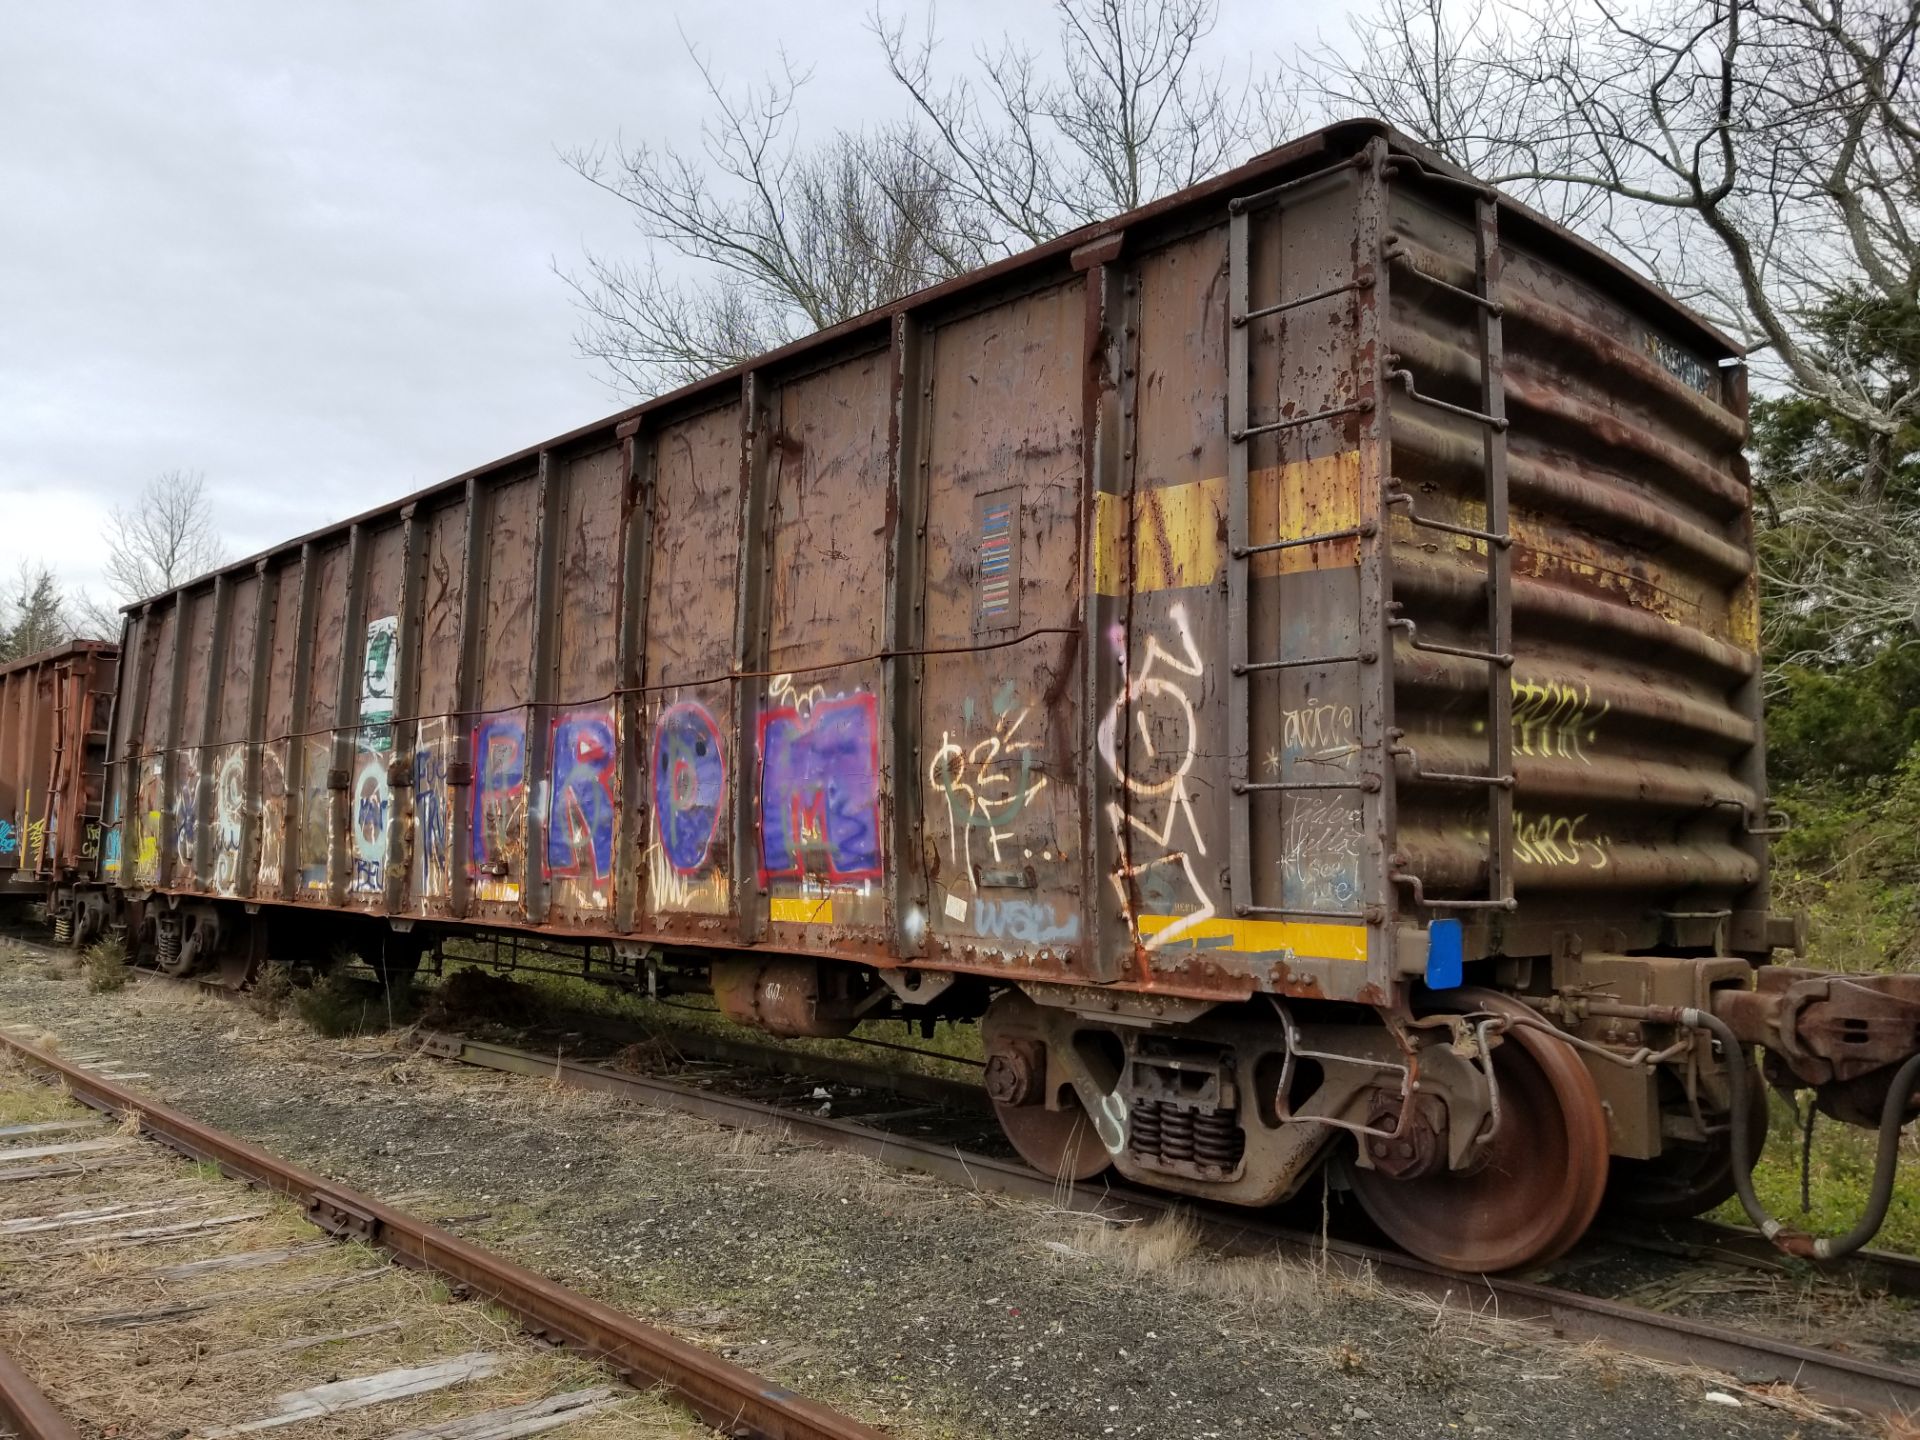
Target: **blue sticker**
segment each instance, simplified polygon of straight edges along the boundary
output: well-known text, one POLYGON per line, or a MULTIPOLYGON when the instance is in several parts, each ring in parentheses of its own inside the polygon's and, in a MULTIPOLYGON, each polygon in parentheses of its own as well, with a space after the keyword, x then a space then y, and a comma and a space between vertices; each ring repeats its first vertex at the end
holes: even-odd
POLYGON ((1463 978, 1464 936, 1462 923, 1457 918, 1432 921, 1428 930, 1428 951, 1425 978, 1428 989, 1441 990, 1459 987, 1463 978))

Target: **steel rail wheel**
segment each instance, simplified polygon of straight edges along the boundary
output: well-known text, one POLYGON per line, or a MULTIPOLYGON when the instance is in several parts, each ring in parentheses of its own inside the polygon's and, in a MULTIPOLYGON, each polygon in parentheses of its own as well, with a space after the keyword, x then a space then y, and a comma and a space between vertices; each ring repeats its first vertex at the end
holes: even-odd
MULTIPOLYGON (((1586 1231, 1602 1202, 1610 1169, 1605 1115, 1595 1083, 1574 1048, 1528 1024, 1514 1024, 1492 1054, 1502 1118, 1483 1164, 1471 1173, 1445 1172, 1400 1181, 1355 1165, 1351 1171, 1353 1189, 1363 1209, 1391 1240, 1420 1259, 1463 1272, 1499 1272, 1543 1262, 1563 1253, 1586 1231)), ((1492 991, 1462 991, 1448 998, 1464 1009, 1538 1019, 1525 1005, 1492 991)))
POLYGON ((1034 1003, 1014 990, 997 997, 982 1020, 982 1036, 989 1058, 987 1091, 1001 1129, 1022 1159, 1039 1172, 1073 1184, 1094 1178, 1108 1168, 1112 1160, 1078 1094, 1070 1087, 1061 1087, 1053 1109, 1045 1103, 1045 1031, 1030 1023, 1034 1003))

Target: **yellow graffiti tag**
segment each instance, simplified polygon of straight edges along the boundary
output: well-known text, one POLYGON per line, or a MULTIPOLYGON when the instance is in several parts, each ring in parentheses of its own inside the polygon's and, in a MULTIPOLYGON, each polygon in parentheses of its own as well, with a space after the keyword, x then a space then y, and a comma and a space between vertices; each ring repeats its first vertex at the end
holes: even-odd
POLYGON ((1587 816, 1527 815, 1516 811, 1514 818, 1514 855, 1522 861, 1552 868, 1576 867, 1603 869, 1609 865, 1610 839, 1604 835, 1582 835, 1587 816))
POLYGON ((1573 758, 1591 764, 1583 746, 1596 740, 1599 723, 1610 710, 1610 701, 1593 702, 1590 683, 1578 687, 1556 681, 1528 682, 1515 677, 1512 681, 1513 707, 1512 711, 1513 745, 1517 753, 1538 758, 1573 758))

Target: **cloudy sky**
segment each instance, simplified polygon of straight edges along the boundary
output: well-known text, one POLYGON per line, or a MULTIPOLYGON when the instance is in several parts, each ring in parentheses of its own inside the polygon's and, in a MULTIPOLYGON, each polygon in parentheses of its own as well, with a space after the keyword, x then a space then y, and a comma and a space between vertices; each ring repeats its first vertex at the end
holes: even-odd
MULTIPOLYGON (((777 63, 779 48, 815 75, 803 96, 802 137, 900 112, 864 22, 867 2, 587 3, 180 4, 169 0, 55 6, 3 0, 0 76, 0 578, 26 559, 50 565, 69 586, 102 590, 102 522, 155 474, 177 468, 205 472, 229 554, 245 554, 613 411, 620 402, 572 347, 576 317, 552 264, 637 244, 619 204, 563 168, 557 150, 602 139, 693 144, 707 103, 681 32, 726 76, 749 81, 777 63)), ((1215 53, 1257 63, 1340 23, 1341 3, 1294 7, 1224 0, 1215 53)), ((1007 34, 1048 46, 1052 20, 1039 0, 969 0, 938 12, 947 59, 1007 34)))

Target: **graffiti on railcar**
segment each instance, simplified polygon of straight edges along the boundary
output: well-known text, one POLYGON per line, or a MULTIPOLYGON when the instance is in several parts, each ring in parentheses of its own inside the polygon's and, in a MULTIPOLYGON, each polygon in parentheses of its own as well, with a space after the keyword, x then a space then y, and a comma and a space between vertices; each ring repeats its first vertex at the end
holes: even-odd
MULTIPOLYGON (((838 884, 875 880, 882 876, 877 705, 873 694, 861 692, 831 697, 794 696, 792 702, 763 710, 758 721, 760 784, 761 880, 819 878, 838 884)), ((776 693, 792 694, 790 686, 776 687, 776 693)))
POLYGON ((454 739, 448 721, 440 716, 421 720, 413 758, 414 849, 413 866, 413 891, 417 899, 442 899, 450 896, 452 871, 451 798, 448 777, 449 753, 454 739))
POLYGON ((18 830, 13 821, 9 819, 0 819, 0 856, 17 855, 20 844, 18 830))
MULTIPOLYGON (((1523 681, 1517 676, 1511 680, 1513 746, 1516 753, 1537 758, 1570 758, 1591 765, 1585 747, 1596 740, 1600 723, 1610 709, 1610 702, 1603 699, 1595 705, 1590 684, 1575 685, 1553 680, 1542 682, 1523 681)), ((1483 721, 1475 729, 1485 730, 1483 721)))
POLYGON ((388 615, 368 622, 358 716, 360 724, 359 745, 362 749, 382 753, 390 752, 393 744, 391 720, 393 716, 398 679, 397 616, 388 615))
POLYGON ((165 825, 163 788, 164 780, 162 761, 157 755, 143 761, 137 795, 136 812, 139 818, 135 859, 135 885, 149 887, 158 883, 162 836, 165 825))
POLYGON ((281 887, 287 815, 284 751, 280 742, 263 746, 261 754, 261 834, 258 865, 254 893, 265 896, 276 895, 281 887))
POLYGON ((196 880, 196 851, 200 806, 198 756, 192 751, 182 751, 175 757, 178 771, 171 813, 171 851, 173 869, 169 879, 174 886, 191 887, 196 880))
POLYGON ((482 717, 473 730, 472 743, 474 778, 470 831, 469 860, 477 899, 511 904, 520 898, 520 876, 524 864, 527 791, 525 724, 520 712, 502 712, 482 717))
POLYGON ((96 861, 100 858, 103 839, 103 826, 99 821, 90 819, 84 823, 77 857, 83 861, 96 861))
MULTIPOLYGON (((1311 909, 1351 910, 1358 901, 1361 887, 1363 812, 1357 790, 1283 793, 1280 866, 1285 904, 1311 909)), ((1309 697, 1282 711, 1282 741, 1274 773, 1296 782, 1325 783, 1355 780, 1360 754, 1354 705, 1309 697)))
POLYGON ((210 843, 213 852, 211 881, 212 889, 218 894, 230 896, 238 893, 241 847, 245 819, 248 808, 246 790, 247 750, 246 745, 236 744, 226 748, 219 757, 214 782, 210 843))
POLYGON ((392 800, 385 754, 371 750, 360 751, 350 793, 348 893, 360 896, 378 896, 384 892, 392 800))
POLYGON ((657 909, 724 914, 731 905, 730 878, 715 854, 725 816, 728 778, 723 726, 706 705, 694 700, 681 700, 668 705, 655 722, 649 777, 654 825, 648 849, 650 894, 657 909))
POLYGON ((123 849, 123 826, 116 822, 105 829, 102 846, 102 872, 104 876, 118 877, 121 872, 123 849))
POLYGON ((304 740, 305 752, 298 855, 298 878, 301 889, 323 890, 328 882, 333 822, 329 773, 332 763, 332 743, 329 737, 310 736, 304 740))
POLYGON ((1031 945, 1077 944, 1081 935, 1081 918, 1077 910, 1067 909, 1048 901, 1011 899, 995 900, 976 898, 972 906, 972 927, 982 937, 1031 945))
POLYGON ((30 868, 39 869, 45 857, 49 838, 47 819, 43 818, 30 818, 27 825, 26 840, 27 864, 30 868))
POLYGON ((1018 704, 1013 681, 1002 682, 984 708, 970 698, 963 702, 958 739, 946 729, 928 770, 928 781, 939 802, 929 808, 945 817, 945 860, 968 890, 975 890, 978 865, 1008 863, 1017 857, 1012 847, 1018 841, 1020 861, 1031 859, 1035 848, 1047 862, 1060 858, 1053 837, 1016 823, 1029 813, 1050 782, 1038 767, 1040 744, 1030 706, 1018 704), (992 732, 977 740, 968 738, 989 722, 992 732))
POLYGON ((1550 868, 1580 868, 1605 869, 1610 865, 1611 837, 1588 826, 1588 816, 1547 813, 1532 814, 1516 811, 1513 818, 1514 830, 1513 853, 1520 861, 1550 868))
POLYGON ((1359 899, 1363 812, 1356 795, 1345 792, 1295 794, 1285 799, 1280 862, 1287 903, 1313 909, 1351 909, 1359 899))
POLYGON ((612 876, 615 821, 617 813, 617 743, 613 710, 606 705, 562 712, 551 721, 551 758, 545 863, 548 875, 605 882, 612 876))
POLYGON ((1123 798, 1107 804, 1107 815, 1121 858, 1112 875, 1122 912, 1146 949, 1156 950, 1190 936, 1218 912, 1194 861, 1207 857, 1206 841, 1194 814, 1188 780, 1197 757, 1198 729, 1194 697, 1205 670, 1183 604, 1176 603, 1168 610, 1169 643, 1149 633, 1137 666, 1129 666, 1124 633, 1116 626, 1108 638, 1126 681, 1097 729, 1097 751, 1123 798), (1149 931, 1139 923, 1142 916, 1175 917, 1149 931), (1123 718, 1131 723, 1124 748, 1120 731, 1123 718))

